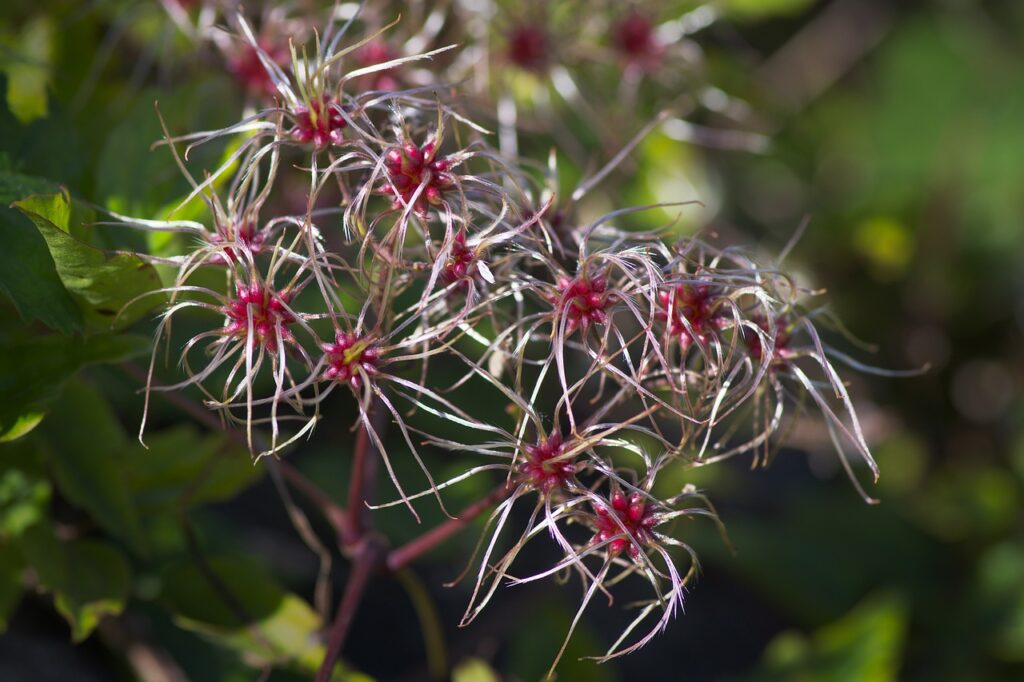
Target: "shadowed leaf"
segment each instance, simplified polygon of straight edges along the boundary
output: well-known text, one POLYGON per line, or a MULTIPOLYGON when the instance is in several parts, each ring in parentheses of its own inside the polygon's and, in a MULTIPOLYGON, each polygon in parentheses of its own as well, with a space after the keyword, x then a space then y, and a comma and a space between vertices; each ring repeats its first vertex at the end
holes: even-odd
POLYGON ((27 561, 35 570, 43 587, 54 595, 56 608, 71 626, 73 640, 81 641, 88 637, 103 616, 120 614, 129 596, 131 573, 127 559, 114 545, 103 541, 84 539, 61 542, 55 536, 52 529, 47 524, 37 524, 24 535, 21 542, 27 561))

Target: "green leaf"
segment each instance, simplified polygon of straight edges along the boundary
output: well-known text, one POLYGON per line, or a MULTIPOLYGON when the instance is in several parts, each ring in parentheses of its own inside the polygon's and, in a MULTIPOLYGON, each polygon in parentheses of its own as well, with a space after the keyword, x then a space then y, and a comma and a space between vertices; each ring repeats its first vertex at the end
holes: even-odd
POLYGON ((1018 663, 1024 661, 1024 547, 1012 542, 1002 542, 987 549, 980 559, 976 581, 971 600, 981 611, 984 616, 982 623, 986 626, 979 634, 983 637, 986 646, 998 659, 1018 663))
MULTIPOLYGON (((90 474, 113 481, 97 481, 107 488, 116 486, 120 490, 104 493, 101 500, 81 503, 89 510, 98 511, 100 502, 111 503, 116 499, 119 506, 131 505, 134 515, 175 514, 206 503, 229 499, 262 477, 265 468, 254 465, 251 457, 243 447, 234 446, 224 433, 204 433, 190 425, 183 425, 148 434, 145 449, 135 438, 128 435, 104 396, 87 384, 78 381, 67 388, 44 434, 49 444, 61 453, 51 455, 51 460, 58 462, 55 474, 69 476, 63 459, 70 459, 90 468, 90 474)), ((126 522, 104 526, 122 538, 130 538, 126 522)), ((73 483, 57 478, 62 485, 73 483)))
POLYGON ((15 538, 45 518, 47 508, 51 495, 51 487, 46 479, 19 468, 8 468, 0 472, 0 538, 15 538))
POLYGON ((453 682, 499 682, 500 678, 491 667, 484 660, 477 658, 470 658, 463 661, 454 668, 452 675, 453 682))
MULTIPOLYGON (((113 210, 129 215, 165 219, 168 205, 174 206, 191 191, 191 186, 183 174, 178 171, 169 150, 162 146, 154 149, 152 145, 164 136, 154 104, 159 100, 159 110, 172 134, 231 125, 237 120, 238 103, 232 95, 234 90, 220 75, 182 84, 172 90, 150 89, 138 94, 131 105, 111 129, 97 161, 95 198, 113 210)), ((192 150, 189 155, 196 168, 218 169, 228 143, 226 139, 211 141, 192 150)), ((206 214, 204 202, 200 199, 192 202, 175 218, 194 217, 206 214)), ((229 180, 233 173, 227 172, 215 181, 215 187, 229 180)))
POLYGON ((0 250, 0 289, 13 301, 23 321, 39 320, 52 329, 68 334, 81 329, 83 322, 81 313, 59 278, 45 241, 32 224, 16 211, 7 207, 11 202, 34 193, 54 192, 58 188, 46 180, 13 172, 5 156, 0 156, 0 230, 5 248, 0 250))
POLYGON ((18 439, 32 431, 41 422, 45 415, 45 412, 28 412, 17 417, 14 423, 4 430, 0 432, 0 443, 4 443, 11 442, 18 439))
POLYGON ((15 203, 16 207, 33 222, 46 241, 61 281, 78 303, 89 328, 93 330, 123 329, 136 321, 149 310, 160 303, 164 296, 150 295, 137 300, 142 295, 160 288, 161 282, 156 269, 134 254, 119 254, 108 257, 105 253, 73 237, 70 224, 73 205, 65 192, 52 195, 36 196, 15 203))
POLYGON ((7 630, 9 619, 20 599, 22 594, 22 575, 24 567, 24 562, 20 552, 9 543, 0 542, 0 635, 7 630))
POLYGON ((775 16, 796 14, 804 10, 811 4, 811 0, 726 0, 722 3, 725 13, 736 19, 748 19, 752 20, 767 19, 775 16))
POLYGON ((192 426, 181 426, 164 430, 147 436, 148 452, 134 447, 123 463, 123 480, 134 495, 139 506, 147 513, 191 508, 205 503, 229 499, 261 478, 264 468, 254 465, 251 458, 244 448, 233 446, 224 434, 202 434, 192 426))
MULTIPOLYGON (((326 652, 318 637, 322 622, 314 610, 303 600, 281 588, 271 576, 250 562, 235 558, 220 557, 209 560, 209 567, 219 583, 216 587, 198 566, 188 564, 172 567, 163 577, 164 590, 160 600, 174 616, 176 624, 237 652, 253 667, 281 666, 308 673, 316 672, 326 652)), ((344 671, 339 666, 333 680, 366 680, 363 676, 344 671)))
POLYGON ((146 543, 139 515, 124 479, 124 457, 125 437, 102 397, 81 384, 72 384, 68 388, 47 424, 48 460, 58 487, 64 496, 74 504, 88 511, 99 525, 140 553, 145 553, 146 543))
POLYGON ((145 352, 151 343, 148 338, 136 335, 98 335, 84 339, 51 335, 24 340, 10 340, 0 337, 0 433, 10 436, 19 429, 22 435, 27 432, 26 425, 33 417, 45 411, 49 403, 57 396, 67 380, 83 366, 98 363, 122 361, 145 352))
POLYGON ((48 88, 52 79, 55 43, 53 22, 48 16, 42 15, 30 20, 16 37, 5 37, 0 43, 0 69, 6 72, 8 81, 6 95, 8 107, 19 121, 26 124, 36 119, 46 117, 48 113, 48 88))
POLYGON ((849 679, 867 682, 888 682, 898 679, 906 630, 906 608, 902 600, 892 595, 883 594, 868 598, 842 618, 819 629, 809 639, 796 632, 785 632, 776 637, 766 648, 763 664, 758 672, 747 679, 760 682, 800 680, 813 680, 817 682, 844 682, 849 679))
POLYGON ((37 524, 22 537, 21 544, 28 562, 35 570, 43 587, 54 595, 56 608, 71 626, 73 639, 78 642, 88 637, 103 616, 121 614, 129 595, 131 580, 131 568, 125 556, 112 544, 100 540, 82 539, 60 542, 47 524, 37 524))

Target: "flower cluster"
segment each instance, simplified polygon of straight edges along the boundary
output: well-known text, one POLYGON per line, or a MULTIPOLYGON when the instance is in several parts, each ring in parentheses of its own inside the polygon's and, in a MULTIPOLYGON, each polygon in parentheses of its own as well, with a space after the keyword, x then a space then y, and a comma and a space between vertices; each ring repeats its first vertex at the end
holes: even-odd
MULTIPOLYGON (((674 242, 628 228, 634 210, 625 207, 597 219, 583 219, 539 180, 534 166, 493 149, 486 129, 459 113, 445 79, 473 54, 471 47, 449 56, 450 45, 423 51, 435 39, 415 33, 400 46, 368 16, 331 17, 294 35, 287 59, 281 49, 289 22, 277 14, 266 17, 258 34, 242 16, 230 17, 229 67, 266 106, 225 129, 164 138, 194 188, 181 205, 207 204, 210 221, 141 219, 114 214, 112 222, 179 234, 151 258, 176 267, 157 340, 171 333, 171 321, 187 311, 207 325, 181 345, 182 382, 150 390, 203 389, 207 405, 246 430, 255 455, 279 455, 314 429, 333 391, 350 392, 357 407, 352 418, 375 442, 397 492, 395 502, 416 515, 414 502, 473 476, 498 476, 502 499, 491 517, 465 621, 474 619, 501 586, 574 573, 584 586, 580 615, 595 595, 631 578, 649 586, 651 598, 600 661, 637 650, 663 629, 677 612, 698 564, 678 520, 718 517, 707 499, 691 486, 668 491, 663 471, 709 464, 746 453, 762 462, 799 401, 818 407, 844 466, 860 492, 851 451, 878 476, 849 394, 832 363, 847 360, 819 337, 808 295, 788 274, 739 250, 688 237, 674 242), (380 422, 396 428, 430 486, 408 493, 392 464, 380 422), (434 481, 424 447, 478 456, 482 463, 447 481, 434 481), (225 163, 196 179, 185 163, 190 146, 230 140, 225 163), (546 571, 517 576, 517 557, 529 542, 550 541, 560 556, 546 571), (269 429, 269 447, 257 447, 252 432, 269 429), (432 59, 442 74, 425 82, 432 59), (533 510, 527 516, 512 513, 523 502, 533 510)), ((634 12, 622 16, 609 45, 631 72, 649 74, 673 55, 666 34, 700 28, 693 20, 658 28, 646 15, 634 12)), ((537 75, 559 69, 550 33, 520 22, 512 30, 502 58, 537 75)), ((600 182, 625 154, 621 154, 571 194, 574 203, 600 182)))

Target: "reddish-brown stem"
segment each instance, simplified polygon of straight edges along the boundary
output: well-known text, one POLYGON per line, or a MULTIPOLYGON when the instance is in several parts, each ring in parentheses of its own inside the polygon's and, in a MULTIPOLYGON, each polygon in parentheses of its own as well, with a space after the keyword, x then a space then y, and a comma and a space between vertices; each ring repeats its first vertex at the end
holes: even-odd
POLYGON ((326 682, 330 679, 356 612, 372 575, 382 565, 385 554, 385 547, 379 539, 372 535, 368 535, 361 540, 355 549, 352 561, 352 570, 346 582, 344 591, 330 631, 325 657, 315 678, 316 682, 326 682))
POLYGON ((508 496, 514 488, 502 483, 485 497, 471 504, 456 517, 449 519, 427 532, 404 545, 391 551, 387 556, 386 565, 390 571, 398 571, 420 556, 437 546, 461 530, 469 523, 490 507, 508 496))
MULTIPOLYGON (((366 531, 372 527, 372 518, 366 503, 370 501, 378 467, 378 454, 372 438, 368 435, 367 426, 364 422, 357 432, 345 514, 345 521, 342 527, 342 542, 345 547, 353 547, 358 543, 366 531)), ((379 438, 383 436, 383 430, 387 423, 387 413, 379 398, 375 398, 367 410, 367 421, 379 438)))
POLYGON ((379 439, 387 423, 387 414, 380 399, 376 397, 368 409, 365 422, 361 424, 356 437, 347 503, 338 528, 343 550, 351 553, 352 571, 347 580, 329 635, 327 651, 316 677, 316 682, 325 682, 330 678, 363 595, 373 573, 383 567, 387 548, 380 538, 368 532, 372 527, 372 518, 367 507, 376 479, 379 453, 368 431, 372 429, 379 439))

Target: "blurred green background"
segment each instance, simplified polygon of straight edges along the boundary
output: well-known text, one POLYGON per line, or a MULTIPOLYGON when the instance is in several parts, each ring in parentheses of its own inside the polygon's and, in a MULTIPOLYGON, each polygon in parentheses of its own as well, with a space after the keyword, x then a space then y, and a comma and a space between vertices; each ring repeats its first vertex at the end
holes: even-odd
MULTIPOLYGON (((806 215, 811 225, 786 263, 828 293, 831 306, 855 335, 877 346, 868 364, 901 369, 930 365, 930 372, 910 380, 851 375, 855 395, 882 471, 877 506, 864 506, 837 467, 821 431, 801 427, 770 469, 751 472, 744 461, 700 470, 693 480, 715 500, 737 551, 731 555, 709 528, 684 529, 704 561, 682 617, 641 653, 601 666, 577 659, 606 647, 623 621, 600 606, 588 613, 560 668, 560 680, 1024 680, 1024 344, 1024 2, 732 0, 718 4, 725 16, 700 35, 710 83, 751 103, 748 128, 771 140, 762 152, 710 150, 657 131, 640 146, 624 184, 631 202, 646 203, 693 187, 709 207, 683 229, 703 228, 776 254, 806 215)), ((50 414, 31 436, 0 447, 0 659, 0 680, 129 679, 140 675, 130 642, 153 642, 194 680, 255 680, 250 663, 260 647, 226 614, 214 613, 188 558, 192 541, 216 555, 214 569, 245 583, 249 610, 281 626, 281 648, 310 647, 298 634, 319 624, 308 603, 318 565, 289 524, 272 484, 220 436, 204 432, 167 402, 154 401, 152 450, 135 445, 139 378, 119 366, 90 367, 44 392, 50 414), (105 612, 123 614, 72 648, 66 619, 87 635, 105 612), (82 539, 61 533, 91 517, 82 539), (20 590, 27 579, 62 597, 20 590), (107 584, 80 584, 90 570, 107 577, 107 584), (59 564, 65 574, 41 575, 37 566, 59 564)), ((139 215, 156 211, 182 195, 185 187, 166 153, 148 150, 160 134, 152 103, 180 130, 224 126, 241 111, 242 94, 207 66, 167 67, 188 58, 189 44, 170 27, 157 3, 6 1, 0 12, 0 60, 7 96, 0 118, 0 198, 7 203, 61 183, 75 196, 139 215)), ((456 667, 459 680, 539 679, 560 643, 578 597, 576 588, 539 585, 505 590, 482 620, 464 631, 455 627, 467 592, 439 586, 460 571, 477 538, 469 532, 422 560, 403 580, 381 579, 370 591, 345 655, 351 665, 377 679, 427 679, 427 648, 456 667)), ((0 305, 0 379, 5 407, 26 399, 14 379, 22 362, 50 363, 67 348, 33 342, 47 328, 23 322, 6 299, 0 305)), ((336 450, 350 423, 339 418, 293 457, 296 465, 341 498, 348 465, 336 450)), ((397 542, 417 533, 405 512, 380 513, 381 527, 397 542)), ((28 238, 24 219, 4 207, 2 230, 8 244, 28 238)), ((309 669, 300 662, 270 679, 305 679, 309 669)), ((693 3, 648 4, 648 11, 669 13, 693 3)), ((468 503, 475 491, 468 485, 452 497, 468 503)))

